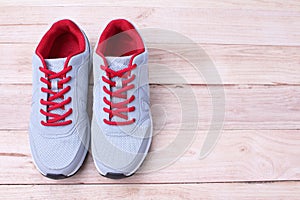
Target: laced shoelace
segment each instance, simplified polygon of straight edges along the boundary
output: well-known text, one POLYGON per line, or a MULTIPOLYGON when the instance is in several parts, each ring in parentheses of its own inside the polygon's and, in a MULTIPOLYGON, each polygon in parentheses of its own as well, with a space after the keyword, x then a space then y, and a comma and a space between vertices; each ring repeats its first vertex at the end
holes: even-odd
POLYGON ((64 100, 64 94, 66 94, 72 88, 69 86, 64 88, 63 85, 71 80, 71 76, 66 77, 66 73, 70 71, 72 68, 72 66, 67 66, 69 67, 66 67, 61 71, 57 73, 47 69, 47 68, 43 67, 39 67, 39 70, 44 73, 46 78, 42 77, 40 79, 41 82, 45 83, 48 87, 48 88, 41 87, 41 91, 46 93, 49 95, 48 96, 47 100, 42 99, 41 98, 40 103, 47 106, 47 110, 46 111, 42 109, 40 110, 41 114, 45 115, 48 119, 45 121, 41 121, 41 124, 45 126, 60 126, 67 125, 72 123, 72 120, 65 120, 65 118, 69 116, 72 112, 72 108, 71 107, 68 111, 61 115, 60 114, 52 113, 50 112, 56 109, 65 109, 64 107, 65 105, 70 103, 72 99, 70 97, 64 100), (56 86, 52 86, 51 81, 52 80, 57 78, 62 79, 58 81, 56 86), (57 89, 62 89, 59 91, 53 91, 52 87, 57 87, 57 89), (53 102, 57 99, 62 99, 62 101, 60 102, 53 102))
POLYGON ((112 125, 129 125, 135 122, 135 118, 129 120, 128 117, 127 113, 135 110, 134 106, 128 108, 128 104, 135 100, 135 96, 133 95, 129 98, 127 98, 127 95, 123 93, 129 90, 134 88, 133 84, 128 85, 131 82, 135 79, 135 75, 131 75, 131 70, 135 68, 137 64, 134 64, 125 69, 117 71, 112 70, 106 66, 101 66, 101 69, 105 71, 108 78, 108 80, 106 77, 102 76, 102 80, 108 84, 112 87, 116 87, 121 88, 113 92, 104 86, 103 87, 104 92, 111 96, 111 100, 113 96, 114 97, 125 99, 127 100, 118 103, 114 103, 110 101, 105 97, 104 96, 103 101, 111 108, 109 109, 105 107, 104 112, 108 113, 110 119, 105 119, 103 120, 105 124, 112 125), (122 86, 116 84, 119 84, 115 81, 111 81, 113 77, 118 77, 123 79, 121 83, 122 83, 122 86), (113 121, 111 120, 113 116, 116 116, 126 120, 121 122, 113 121))

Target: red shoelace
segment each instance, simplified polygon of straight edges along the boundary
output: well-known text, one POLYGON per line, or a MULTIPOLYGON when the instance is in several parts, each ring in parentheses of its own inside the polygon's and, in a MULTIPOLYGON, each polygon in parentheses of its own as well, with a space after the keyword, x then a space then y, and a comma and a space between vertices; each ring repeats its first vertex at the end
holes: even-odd
POLYGON ((61 71, 57 73, 47 69, 48 68, 40 67, 39 70, 44 73, 46 78, 42 77, 41 76, 40 81, 46 84, 47 84, 48 88, 41 88, 42 93, 43 92, 48 93, 48 99, 46 100, 42 99, 41 98, 40 103, 47 106, 47 110, 46 111, 42 109, 39 111, 48 118, 47 119, 46 121, 41 121, 41 124, 45 126, 60 126, 67 125, 72 123, 72 120, 69 120, 65 121, 65 118, 69 116, 72 112, 72 111, 71 107, 68 111, 61 115, 50 112, 56 109, 64 109, 65 105, 70 103, 71 101, 71 97, 70 97, 65 100, 64 99, 64 94, 70 91, 71 87, 69 86, 64 88, 63 85, 71 80, 70 76, 66 77, 66 73, 70 71, 72 68, 72 66, 67 66, 69 67, 66 67, 61 71), (57 82, 57 88, 62 90, 58 92, 53 91, 51 88, 51 80, 54 79, 58 79, 56 78, 62 79, 57 82), (57 99, 62 99, 62 101, 60 102, 55 102, 53 101, 57 99))
POLYGON ((127 108, 128 104, 132 102, 135 98, 134 94, 129 98, 127 98, 127 95, 123 93, 134 88, 134 84, 128 85, 128 84, 135 79, 135 75, 133 75, 129 78, 131 70, 135 68, 137 64, 134 64, 125 69, 117 71, 114 71, 108 68, 108 66, 101 66, 102 70, 106 71, 107 76, 109 79, 105 78, 107 77, 102 76, 102 80, 108 84, 112 87, 116 87, 117 83, 116 82, 111 80, 112 78, 117 77, 123 78, 122 82, 122 86, 117 90, 113 92, 104 86, 103 87, 104 92, 106 92, 111 98, 114 97, 126 99, 125 101, 117 103, 113 103, 110 101, 105 97, 104 96, 103 100, 110 108, 111 109, 106 108, 102 109, 107 113, 109 113, 109 121, 108 119, 104 119, 104 123, 108 124, 109 125, 127 125, 131 124, 135 122, 134 118, 130 120, 128 119, 128 115, 125 113, 131 112, 135 110, 134 106, 127 108), (111 121, 112 116, 116 116, 122 118, 126 120, 121 122, 111 121))

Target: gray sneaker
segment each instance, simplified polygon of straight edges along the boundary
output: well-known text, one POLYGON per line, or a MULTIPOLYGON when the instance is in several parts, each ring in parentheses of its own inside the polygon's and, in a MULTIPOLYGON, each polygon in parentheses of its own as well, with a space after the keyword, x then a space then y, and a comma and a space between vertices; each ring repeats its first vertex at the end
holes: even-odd
POLYGON ((29 135, 31 151, 34 162, 39 171, 45 176, 56 179, 68 177, 76 173, 82 164, 86 156, 88 150, 90 138, 90 126, 87 111, 88 78, 91 65, 91 52, 89 42, 85 35, 75 23, 69 20, 61 20, 52 25, 49 31, 44 35, 37 48, 33 57, 33 87, 32 106, 29 129, 29 135))
POLYGON ((148 52, 140 35, 131 23, 122 19, 112 21, 107 25, 102 34, 95 49, 93 58, 94 80, 94 97, 92 127, 91 131, 92 137, 92 153, 96 167, 100 174, 112 178, 120 178, 129 176, 136 172, 144 160, 150 147, 152 134, 152 120, 150 111, 149 92, 148 69, 147 63, 148 59, 148 52))

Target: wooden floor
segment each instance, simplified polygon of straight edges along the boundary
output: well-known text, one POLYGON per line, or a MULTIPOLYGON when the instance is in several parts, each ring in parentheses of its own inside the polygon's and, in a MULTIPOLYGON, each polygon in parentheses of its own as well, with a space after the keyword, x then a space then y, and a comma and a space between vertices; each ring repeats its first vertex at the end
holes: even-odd
MULTIPOLYGON (((300 199, 300 0, 275 0, 271 1, 255 0, 248 1, 240 0, 175 0, 121 1, 117 0, 87 1, 71 0, 62 1, 52 0, 47 1, 29 0, 0 0, 0 135, 0 199, 27 199, 31 198, 46 199, 223 199, 300 199), (185 78, 188 84, 174 81, 168 74, 150 67, 151 103, 157 106, 153 113, 156 130, 160 129, 153 139, 152 152, 161 150, 173 141, 178 133, 174 127, 179 127, 181 122, 176 96, 172 95, 170 91, 184 95, 187 87, 193 89, 198 106, 198 117, 199 127, 193 142, 180 158, 161 169, 146 173, 139 173, 126 179, 118 180, 107 179, 99 175, 96 170, 90 154, 78 173, 71 178, 55 181, 41 176, 34 166, 31 157, 28 139, 28 128, 31 99, 31 60, 35 47, 42 36, 52 23, 58 19, 69 18, 78 23, 86 33, 94 46, 102 28, 109 20, 120 17, 127 18, 135 23, 139 28, 154 27, 175 31, 191 39, 203 49, 214 63, 222 79, 226 97, 225 106, 225 119, 221 136, 212 152, 205 159, 199 159, 199 154, 211 122, 212 110, 212 100, 207 86, 221 87, 218 83, 208 85, 205 79, 200 79, 186 62, 163 51, 150 49, 150 62, 160 61, 171 67, 185 78), (166 117, 163 127, 160 123, 162 111, 166 117)), ((146 162, 144 168, 152 162, 146 162)))

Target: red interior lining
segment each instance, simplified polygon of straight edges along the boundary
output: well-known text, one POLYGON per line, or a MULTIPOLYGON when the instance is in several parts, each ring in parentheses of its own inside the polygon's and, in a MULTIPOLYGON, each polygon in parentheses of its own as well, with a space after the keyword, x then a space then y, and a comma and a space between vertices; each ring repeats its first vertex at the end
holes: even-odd
POLYGON ((131 23, 126 20, 122 19, 118 19, 110 22, 105 29, 102 34, 100 38, 96 52, 105 56, 113 56, 118 57, 123 56, 127 56, 143 52, 145 50, 144 45, 142 39, 131 23))
POLYGON ((84 52, 85 48, 85 40, 83 34, 76 24, 69 20, 62 20, 53 24, 49 31, 45 34, 38 46, 36 51, 37 55, 38 55, 44 59, 57 58, 61 58, 68 57, 84 52))

